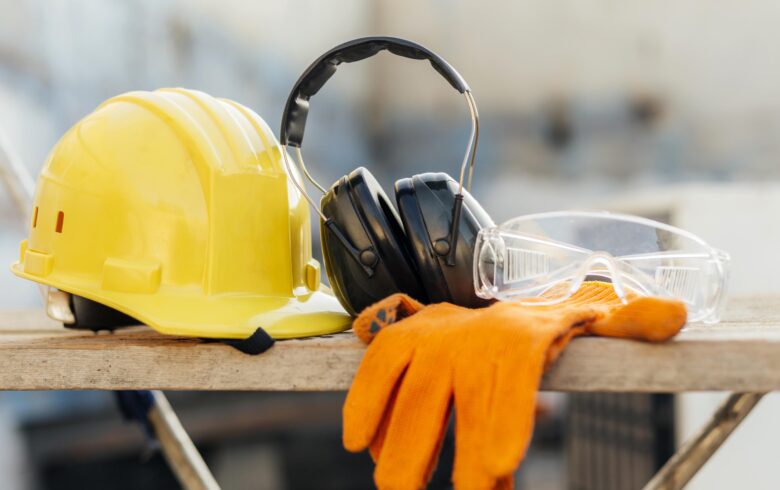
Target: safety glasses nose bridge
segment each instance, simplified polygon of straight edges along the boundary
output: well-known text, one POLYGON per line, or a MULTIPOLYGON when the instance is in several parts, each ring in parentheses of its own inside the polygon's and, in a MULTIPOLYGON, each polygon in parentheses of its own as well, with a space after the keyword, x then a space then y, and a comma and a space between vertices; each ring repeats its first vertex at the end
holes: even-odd
POLYGON ((577 274, 572 281, 569 294, 574 294, 580 287, 583 281, 590 276, 595 276, 601 279, 609 279, 615 292, 621 300, 625 302, 627 295, 623 283, 621 271, 621 265, 611 254, 601 251, 593 252, 593 253, 582 262, 578 269, 577 274))

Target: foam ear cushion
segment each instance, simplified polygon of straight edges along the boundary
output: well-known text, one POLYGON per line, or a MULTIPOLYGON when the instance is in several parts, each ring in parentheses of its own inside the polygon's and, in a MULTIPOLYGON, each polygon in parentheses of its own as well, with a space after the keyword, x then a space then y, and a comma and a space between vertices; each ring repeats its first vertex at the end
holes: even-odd
POLYGON ((421 301, 426 301, 425 293, 408 248, 408 241, 399 217, 391 202, 371 173, 362 167, 339 180, 322 199, 322 209, 324 214, 333 220, 354 246, 360 250, 372 249, 377 255, 373 276, 369 277, 363 268, 344 248, 327 227, 321 226, 323 245, 323 254, 327 273, 334 291, 344 307, 352 314, 357 314, 364 308, 395 292, 403 292, 421 301))
POLYGON ((477 234, 484 227, 493 226, 493 221, 479 203, 465 189, 456 247, 455 266, 446 265, 446 254, 440 254, 435 251, 436 243, 442 240, 448 244, 454 203, 458 190, 458 183, 446 173, 427 173, 400 180, 395 185, 396 198, 401 219, 410 245, 411 255, 423 284, 430 303, 445 301, 467 307, 483 307, 489 303, 476 295, 473 276, 473 257, 477 234))

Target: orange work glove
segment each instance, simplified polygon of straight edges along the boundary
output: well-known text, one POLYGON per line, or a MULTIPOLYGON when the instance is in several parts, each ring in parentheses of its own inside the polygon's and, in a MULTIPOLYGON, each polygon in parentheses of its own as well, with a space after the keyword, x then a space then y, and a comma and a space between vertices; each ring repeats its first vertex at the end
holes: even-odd
POLYGON ((487 308, 474 310, 443 303, 425 307, 404 294, 393 295, 363 311, 353 324, 356 334, 370 345, 359 368, 344 405, 344 446, 352 452, 369 448, 376 463, 375 482, 380 489, 416 490, 425 486, 434 468, 453 402, 456 414, 456 451, 453 480, 457 489, 467 490, 512 488, 512 475, 524 456, 532 434, 535 399, 543 372, 557 357, 573 336, 588 334, 656 341, 663 341, 675 335, 685 323, 686 311, 682 303, 659 298, 637 297, 623 305, 608 283, 588 282, 569 300, 552 306, 531 306, 508 302, 497 303, 487 308))

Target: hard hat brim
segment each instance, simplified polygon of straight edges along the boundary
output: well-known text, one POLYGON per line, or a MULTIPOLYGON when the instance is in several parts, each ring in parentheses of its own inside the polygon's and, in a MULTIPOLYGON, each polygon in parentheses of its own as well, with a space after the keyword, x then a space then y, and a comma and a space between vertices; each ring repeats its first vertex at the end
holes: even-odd
POLYGON ((274 297, 229 293, 206 295, 197 286, 187 291, 178 286, 174 291, 167 291, 164 286, 153 294, 142 294, 96 289, 93 284, 79 284, 73 281, 65 281, 53 274, 42 277, 25 272, 22 265, 17 262, 11 266, 12 273, 20 277, 98 302, 134 318, 163 334, 224 339, 245 339, 252 335, 259 326, 275 339, 297 338, 338 333, 351 327, 351 318, 342 308, 335 297, 321 290, 290 297, 274 297))

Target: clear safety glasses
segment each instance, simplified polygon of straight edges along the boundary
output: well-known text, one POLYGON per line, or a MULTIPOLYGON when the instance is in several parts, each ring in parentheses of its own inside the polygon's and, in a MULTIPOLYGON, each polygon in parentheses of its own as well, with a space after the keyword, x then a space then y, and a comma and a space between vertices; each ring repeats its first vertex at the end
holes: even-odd
POLYGON ((474 276, 476 292, 480 297, 543 304, 553 304, 564 300, 576 292, 584 280, 597 280, 611 282, 616 293, 625 302, 630 294, 677 298, 686 304, 689 322, 714 323, 718 321, 728 278, 728 254, 710 246, 693 234, 665 224, 640 217, 602 212, 578 212, 569 211, 530 215, 513 219, 499 226, 486 228, 479 232, 475 249, 474 276))

